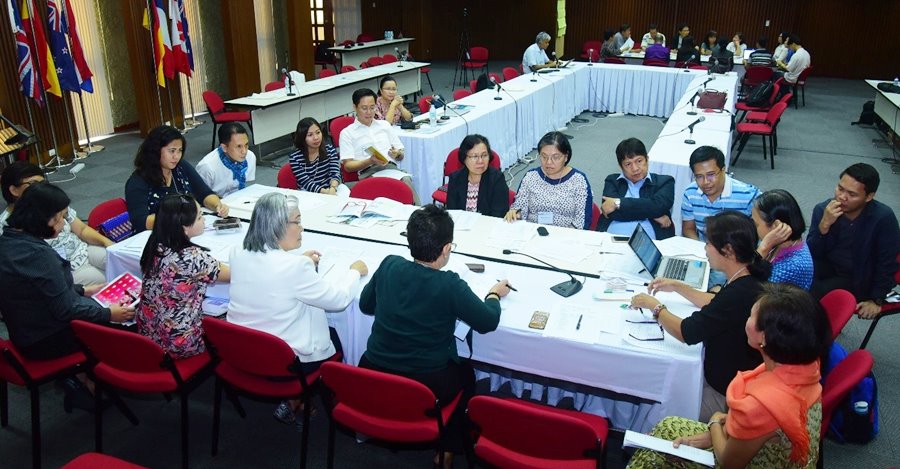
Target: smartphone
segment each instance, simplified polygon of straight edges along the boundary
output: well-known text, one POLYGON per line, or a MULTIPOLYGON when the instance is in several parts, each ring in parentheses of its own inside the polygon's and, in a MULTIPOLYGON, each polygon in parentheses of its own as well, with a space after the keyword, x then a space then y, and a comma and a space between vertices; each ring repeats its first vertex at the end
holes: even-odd
POLYGON ((540 330, 544 330, 546 326, 549 317, 549 313, 541 311, 535 311, 529 323, 528 327, 534 329, 540 330))
POLYGON ((613 235, 612 238, 613 242, 628 242, 630 238, 631 237, 625 236, 619 236, 613 235))

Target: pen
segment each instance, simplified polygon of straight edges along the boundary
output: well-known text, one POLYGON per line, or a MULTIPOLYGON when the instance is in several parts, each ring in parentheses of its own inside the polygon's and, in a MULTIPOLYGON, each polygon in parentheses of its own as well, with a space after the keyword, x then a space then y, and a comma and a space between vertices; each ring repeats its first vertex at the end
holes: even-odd
POLYGON ((580 330, 580 326, 582 321, 583 315, 584 314, 580 314, 579 317, 579 319, 576 326, 576 330, 580 330))
MULTIPOLYGON (((518 290, 511 285, 512 284, 507 283, 507 287, 512 291, 518 292, 518 290)), ((502 280, 497 279, 497 282, 499 282, 502 280)))

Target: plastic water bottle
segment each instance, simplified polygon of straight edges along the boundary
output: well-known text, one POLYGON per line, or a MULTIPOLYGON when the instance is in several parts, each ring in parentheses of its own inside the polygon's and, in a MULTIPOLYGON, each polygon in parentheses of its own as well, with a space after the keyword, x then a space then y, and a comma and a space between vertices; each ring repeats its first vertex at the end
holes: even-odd
POLYGON ((429 119, 430 123, 432 126, 437 125, 437 113, 435 105, 433 101, 434 100, 432 100, 429 111, 429 119))

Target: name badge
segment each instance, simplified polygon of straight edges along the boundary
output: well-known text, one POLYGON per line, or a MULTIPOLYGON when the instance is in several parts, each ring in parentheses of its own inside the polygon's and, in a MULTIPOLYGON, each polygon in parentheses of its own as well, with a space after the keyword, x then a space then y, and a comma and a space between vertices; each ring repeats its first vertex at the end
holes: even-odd
POLYGON ((553 212, 537 212, 537 223, 544 225, 553 225, 554 217, 553 212))

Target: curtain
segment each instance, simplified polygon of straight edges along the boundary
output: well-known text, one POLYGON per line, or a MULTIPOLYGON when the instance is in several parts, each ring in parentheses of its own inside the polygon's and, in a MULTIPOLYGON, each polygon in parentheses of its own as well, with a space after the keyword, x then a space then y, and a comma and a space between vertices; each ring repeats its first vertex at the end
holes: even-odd
POLYGON ((82 117, 81 104, 77 93, 69 93, 75 117, 78 139, 85 144, 88 134, 85 128, 85 119, 92 142, 95 137, 112 134, 113 130, 113 124, 106 70, 106 62, 101 41, 101 29, 104 25, 99 24, 95 1, 71 1, 70 4, 76 20, 76 28, 81 42, 85 57, 93 75, 92 79, 93 93, 81 92, 81 98, 84 104, 84 117, 82 117))
POLYGON ((345 40, 351 40, 355 41, 357 37, 361 32, 361 7, 360 0, 333 0, 333 4, 335 25, 335 45, 345 40))

